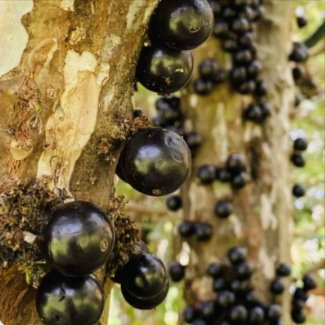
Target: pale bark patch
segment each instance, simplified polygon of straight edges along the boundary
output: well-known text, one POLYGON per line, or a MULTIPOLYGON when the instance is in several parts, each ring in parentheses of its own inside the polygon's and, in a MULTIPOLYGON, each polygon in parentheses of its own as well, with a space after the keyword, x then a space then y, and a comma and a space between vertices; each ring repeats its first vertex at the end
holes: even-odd
POLYGON ((28 34, 20 19, 26 14, 32 11, 34 5, 33 0, 22 0, 20 1, 0 1, 0 49, 1 47, 0 56, 0 77, 7 73, 19 65, 23 54, 28 42, 28 34))
POLYGON ((61 9, 68 11, 74 11, 74 4, 75 0, 62 0, 60 6, 61 9))
POLYGON ((265 248, 263 247, 261 247, 259 251, 259 264, 266 279, 270 279, 274 278, 275 274, 275 262, 276 258, 268 255, 268 254, 265 248))
POLYGON ((261 221, 263 230, 267 230, 269 229, 274 230, 276 229, 278 225, 278 221, 276 216, 274 215, 272 207, 272 202, 270 198, 265 194, 261 194, 261 212, 260 217, 261 215, 261 221))

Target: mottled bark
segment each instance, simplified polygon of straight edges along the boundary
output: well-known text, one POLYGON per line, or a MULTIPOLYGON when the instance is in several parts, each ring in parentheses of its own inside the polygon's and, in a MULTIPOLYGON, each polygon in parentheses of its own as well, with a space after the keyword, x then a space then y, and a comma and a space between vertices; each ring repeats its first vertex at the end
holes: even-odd
MULTIPOLYGON (((89 200, 104 208, 108 206, 114 192, 114 174, 121 143, 125 139, 127 128, 126 121, 132 117, 132 107, 133 83, 136 64, 145 36, 149 20, 158 0, 124 1, 43 0, 0 1, 0 140, 0 193, 18 180, 27 183, 36 179, 46 179, 49 189, 61 198, 71 198, 89 200)), ((0 272, 0 320, 6 325, 40 324, 34 304, 35 289, 27 286, 24 274, 17 270, 17 265, 0 272)), ((107 324, 107 312, 101 321, 102 325, 107 324)), ((106 283, 105 287, 109 292, 110 284, 106 283)))
MULTIPOLYGON (((234 93, 228 83, 221 84, 209 97, 201 97, 192 93, 192 87, 185 93, 182 105, 187 117, 185 124, 187 131, 193 129, 203 135, 203 144, 193 161, 193 173, 182 192, 184 202, 184 219, 203 220, 213 225, 214 235, 211 241, 204 244, 192 243, 192 256, 189 268, 196 274, 204 277, 195 279, 185 291, 187 301, 210 299, 214 297, 209 279, 204 274, 208 263, 219 260, 226 263, 226 251, 233 246, 240 245, 248 247, 249 259, 257 270, 252 280, 261 299, 270 304, 272 300, 269 290, 270 280, 274 278, 276 264, 280 262, 290 262, 290 253, 292 218, 289 158, 291 147, 289 136, 290 126, 289 116, 294 103, 294 87, 287 55, 290 49, 290 27, 293 10, 292 1, 283 1, 280 6, 278 1, 264 1, 266 8, 264 18, 257 24, 258 45, 258 57, 263 65, 262 79, 268 84, 268 100, 272 106, 272 116, 261 126, 242 120, 242 111, 252 100, 251 96, 244 96, 234 93), (247 186, 241 190, 232 190, 229 184, 217 182, 212 186, 199 185, 195 177, 196 168, 205 163, 223 167, 227 158, 230 153, 239 153, 245 156, 250 178, 247 186), (230 200, 233 204, 234 212, 228 220, 217 219, 214 215, 214 204, 220 200, 230 200), (255 176, 250 175, 253 169, 255 176)), ((196 64, 208 57, 217 59, 221 66, 229 70, 231 64, 229 56, 221 51, 219 42, 211 38, 208 42, 194 52, 196 64)), ((288 292, 276 301, 284 306, 284 323, 289 324, 289 295, 288 292)), ((285 280, 287 290, 290 282, 285 280)))

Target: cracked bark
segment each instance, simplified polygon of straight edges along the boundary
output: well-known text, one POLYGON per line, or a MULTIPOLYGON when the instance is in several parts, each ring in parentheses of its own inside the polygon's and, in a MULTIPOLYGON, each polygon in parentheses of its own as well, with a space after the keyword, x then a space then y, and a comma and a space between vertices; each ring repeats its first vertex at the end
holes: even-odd
MULTIPOLYGON (((125 120, 132 118, 133 81, 137 59, 144 41, 149 20, 158 0, 93 1, 73 0, 56 1, 52 0, 42 1, 26 0, 22 1, 0 1, 0 63, 0 104, 1 108, 0 125, 0 194, 2 184, 21 180, 27 183, 35 179, 49 178, 48 187, 58 195, 66 197, 73 197, 78 200, 88 200, 105 208, 114 193, 114 179, 116 162, 120 151, 120 145, 125 136, 125 120), (99 156, 97 147, 103 138, 111 144, 108 159, 103 159, 99 156)), ((18 271, 16 264, 10 270, 0 271, 0 320, 6 325, 41 324, 34 306, 35 289, 27 286, 24 274, 18 271)), ((100 325, 107 325, 107 312, 101 320, 100 325)), ((108 298, 111 285, 107 281, 105 287, 108 298)))

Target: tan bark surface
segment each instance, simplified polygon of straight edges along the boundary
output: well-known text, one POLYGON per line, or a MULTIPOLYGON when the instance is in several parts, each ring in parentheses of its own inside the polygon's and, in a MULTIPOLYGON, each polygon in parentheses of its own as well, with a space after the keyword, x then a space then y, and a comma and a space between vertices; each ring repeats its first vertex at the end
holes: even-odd
MULTIPOLYGON (((197 299, 208 300, 214 298, 209 278, 203 276, 208 263, 218 261, 227 262, 226 253, 230 247, 238 245, 248 247, 249 258, 256 270, 253 278, 253 282, 261 299, 268 303, 273 302, 268 289, 270 282, 274 277, 277 263, 290 261, 291 230, 293 226, 289 162, 291 147, 289 135, 290 127, 289 115, 293 107, 294 97, 294 85, 287 56, 290 46, 290 25, 292 20, 293 6, 292 2, 265 1, 265 17, 257 24, 258 57, 263 66, 262 78, 268 85, 268 101, 273 107, 271 117, 261 126, 242 120, 242 111, 252 100, 251 96, 243 96, 232 91, 228 83, 222 83, 209 97, 201 97, 193 93, 190 85, 182 103, 187 117, 185 124, 187 131, 194 129, 203 136, 203 144, 197 153, 193 163, 192 175, 182 192, 184 203, 184 219, 205 221, 213 225, 214 235, 211 241, 203 244, 192 243, 190 272, 204 277, 190 282, 185 291, 185 298, 189 301, 197 299), (212 164, 223 168, 230 153, 239 153, 245 156, 249 174, 254 170, 256 178, 250 177, 248 185, 241 190, 232 191, 230 185, 217 182, 212 186, 201 186, 195 178, 196 168, 204 164, 212 164), (214 216, 214 204, 220 200, 230 200, 233 204, 234 213, 227 221, 214 216)), ((212 38, 194 52, 196 65, 206 58, 216 58, 222 67, 229 69, 231 65, 230 56, 222 52, 219 42, 212 38)), ((285 280, 287 294, 275 300, 283 306, 284 316, 284 324, 290 324, 289 311, 289 295, 288 291, 289 281, 285 280)))
MULTIPOLYGON (((49 189, 61 198, 71 198, 89 200, 104 208, 108 206, 114 192, 114 172, 121 144, 127 132, 126 120, 132 118, 132 106, 133 84, 136 62, 142 46, 150 17, 158 1, 154 0, 133 1, 129 0, 118 1, 48 0, 0 1, 0 194, 17 180, 27 183, 36 179, 46 179, 49 189)), ((34 304, 35 289, 27 286, 24 274, 17 270, 17 265, 0 272, 0 320, 6 325, 40 325, 34 304)), ((102 325, 107 324, 106 314, 101 321, 102 325)), ((111 285, 106 285, 108 292, 111 285)))

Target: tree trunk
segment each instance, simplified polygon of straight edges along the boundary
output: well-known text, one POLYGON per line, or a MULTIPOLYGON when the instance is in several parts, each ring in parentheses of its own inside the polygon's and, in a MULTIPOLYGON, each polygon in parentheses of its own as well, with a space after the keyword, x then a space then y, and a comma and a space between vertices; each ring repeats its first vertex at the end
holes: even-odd
MULTIPOLYGON (((127 135, 132 112, 133 83, 137 59, 143 44, 149 20, 158 0, 126 1, 98 1, 68 0, 56 1, 18 0, 0 2, 0 102, 1 109, 0 126, 0 199, 17 190, 17 184, 25 184, 25 190, 31 184, 42 184, 44 188, 37 190, 55 194, 61 200, 67 199, 88 200, 106 209, 111 206, 114 193, 114 176, 121 143, 127 135)), ((0 320, 6 325, 41 324, 34 306, 35 289, 27 285, 25 277, 27 273, 21 272, 17 264, 9 265, 4 256, 0 256, 0 320)), ((0 229, 0 253, 5 255, 1 240, 7 235, 8 228, 0 229)), ((0 220, 6 220, 8 211, 1 209, 0 220)), ((23 223, 24 216, 20 212, 14 217, 23 223)), ((99 323, 107 325, 107 312, 99 323)), ((111 286, 108 281, 105 285, 108 296, 111 286)), ((36 235, 29 233, 25 241, 36 235)), ((105 270, 101 270, 102 280, 105 270)))
MULTIPOLYGON (((290 262, 290 251, 292 222, 291 193, 289 159, 291 145, 289 136, 290 126, 289 118, 294 102, 294 85, 291 74, 291 69, 287 58, 293 9, 292 1, 285 1, 280 4, 276 1, 264 1, 266 9, 263 19, 258 23, 257 31, 259 48, 257 54, 263 66, 262 78, 268 86, 268 100, 272 105, 271 117, 261 126, 242 120, 242 109, 252 102, 251 96, 244 96, 234 93, 230 88, 228 83, 222 83, 209 97, 201 97, 192 93, 191 84, 182 101, 182 106, 187 117, 185 124, 186 131, 195 130, 203 136, 203 142, 194 159, 192 175, 182 192, 184 203, 184 219, 209 222, 212 226, 214 233, 211 241, 207 243, 191 243, 192 258, 189 267, 192 274, 199 275, 185 286, 185 299, 190 303, 199 300, 208 300, 214 297, 209 280, 204 275, 208 264, 217 260, 226 262, 226 252, 230 247, 239 245, 248 247, 248 258, 256 270, 252 280, 261 299, 270 304, 272 299, 268 289, 270 280, 274 278, 276 264, 280 262, 290 262), (227 156, 232 153, 239 153, 245 156, 250 177, 248 185, 241 190, 232 190, 229 184, 217 182, 212 186, 199 184, 195 177, 196 169, 205 164, 224 167, 227 156), (214 216, 214 205, 220 200, 231 200, 234 212, 228 220, 219 219, 214 216)), ((211 39, 194 52, 196 65, 208 57, 217 59, 221 66, 230 69, 230 57, 222 52, 219 42, 211 39)), ((290 324, 289 311, 289 295, 288 291, 289 281, 286 279, 286 293, 275 301, 283 306, 283 324, 290 324)))

